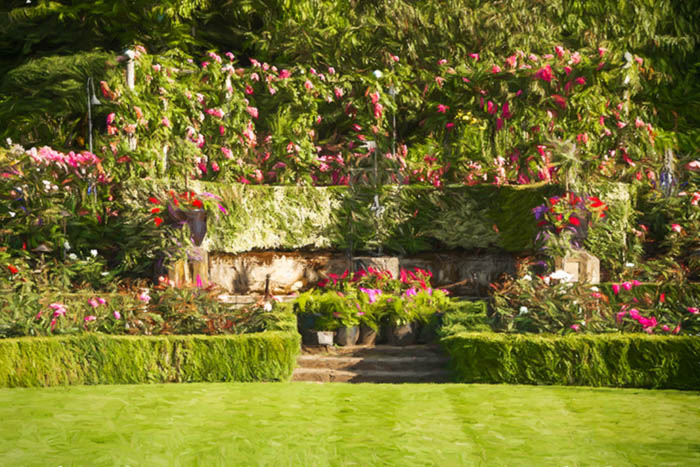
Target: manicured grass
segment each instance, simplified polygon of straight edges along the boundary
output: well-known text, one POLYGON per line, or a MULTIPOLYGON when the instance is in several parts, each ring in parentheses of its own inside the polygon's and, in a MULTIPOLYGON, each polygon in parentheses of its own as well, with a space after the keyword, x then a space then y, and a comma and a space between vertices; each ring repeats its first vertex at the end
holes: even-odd
POLYGON ((199 383, 194 384, 99 386, 0 389, 0 465, 274 465, 521 465, 526 466, 563 465, 700 465, 700 392, 691 392, 596 388, 481 385, 365 385, 285 383, 199 383))

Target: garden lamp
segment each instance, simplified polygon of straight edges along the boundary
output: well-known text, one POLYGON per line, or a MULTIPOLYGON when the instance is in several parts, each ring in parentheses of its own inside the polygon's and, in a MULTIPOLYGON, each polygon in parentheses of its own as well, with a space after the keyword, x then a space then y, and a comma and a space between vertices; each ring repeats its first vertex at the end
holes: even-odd
POLYGON ((86 85, 87 97, 88 119, 88 126, 89 149, 90 153, 93 153, 92 132, 92 112, 91 110, 92 106, 96 106, 102 104, 95 95, 94 84, 92 77, 88 77, 86 85))

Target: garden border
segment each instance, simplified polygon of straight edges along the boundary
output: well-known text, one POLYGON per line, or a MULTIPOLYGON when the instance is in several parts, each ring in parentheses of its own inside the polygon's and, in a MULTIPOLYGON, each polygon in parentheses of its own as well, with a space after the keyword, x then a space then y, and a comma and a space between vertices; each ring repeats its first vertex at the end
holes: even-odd
POLYGON ((571 335, 566 336, 501 334, 493 333, 460 333, 440 340, 450 359, 450 365, 456 381, 463 383, 490 383, 595 386, 700 390, 700 336, 652 336, 643 334, 571 335))
POLYGON ((291 376, 300 347, 300 336, 295 332, 267 332, 241 335, 219 335, 115 336, 100 334, 90 334, 75 336, 30 337, 0 339, 0 387, 25 387, 88 384, 132 384, 178 382, 218 382, 287 381, 291 376))

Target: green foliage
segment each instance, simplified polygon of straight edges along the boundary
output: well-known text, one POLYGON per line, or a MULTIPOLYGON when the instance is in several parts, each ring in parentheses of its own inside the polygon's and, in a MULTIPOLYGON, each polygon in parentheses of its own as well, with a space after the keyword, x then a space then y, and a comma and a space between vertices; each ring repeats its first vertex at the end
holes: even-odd
POLYGON ((90 384, 132 384, 178 382, 257 381, 285 381, 291 376, 301 344, 298 333, 280 332, 263 333, 235 336, 166 336, 152 337, 110 336, 95 334, 79 336, 6 339, 0 340, 0 387, 21 387, 90 384))
POLYGON ((487 303, 483 301, 469 302, 471 301, 452 301, 444 312, 440 317, 440 323, 437 329, 437 335, 442 338, 461 333, 468 332, 486 332, 491 331, 490 319, 487 315, 487 303))
POLYGON ((451 359, 451 364, 459 382, 471 383, 544 384, 590 386, 691 389, 700 389, 700 369, 697 364, 700 359, 700 340, 696 337, 671 337, 636 335, 621 335, 571 336, 561 337, 547 336, 464 333, 444 338, 441 342, 451 359))

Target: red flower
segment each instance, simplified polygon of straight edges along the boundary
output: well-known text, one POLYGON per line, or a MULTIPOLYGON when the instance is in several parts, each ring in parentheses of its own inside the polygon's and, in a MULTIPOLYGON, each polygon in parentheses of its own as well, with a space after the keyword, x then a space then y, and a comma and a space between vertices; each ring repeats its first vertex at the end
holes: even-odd
POLYGON ((153 214, 156 214, 160 212, 161 210, 160 208, 156 207, 157 208, 152 208, 150 212, 153 214))
POLYGON ((7 265, 8 268, 11 274, 17 274, 19 271, 15 266, 11 265, 7 265))
POLYGON ((192 201, 192 205, 197 208, 200 209, 204 208, 203 207, 203 204, 201 200, 196 199, 192 201))
POLYGON ((148 199, 151 203, 156 204, 160 204, 160 202, 157 198, 153 197, 149 197, 149 199, 148 199))
POLYGON ((577 217, 573 216, 572 215, 569 219, 569 223, 574 226, 578 226, 582 223, 581 222, 577 217))
POLYGON ((154 220, 157 227, 161 225, 163 223, 163 219, 159 217, 154 218, 154 220))
POLYGON ((329 281, 328 279, 320 279, 322 280, 318 281, 317 286, 322 288, 327 286, 326 285, 330 282, 329 281))

